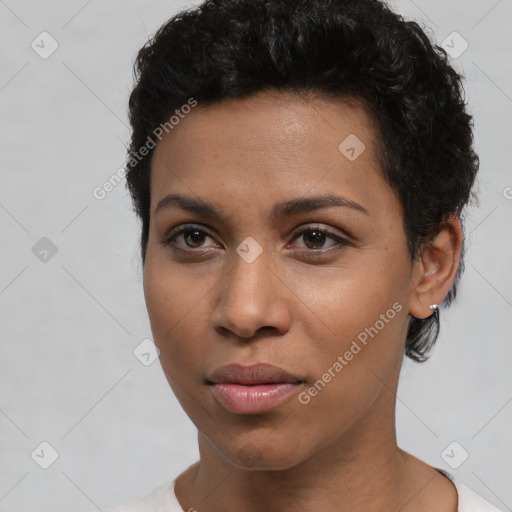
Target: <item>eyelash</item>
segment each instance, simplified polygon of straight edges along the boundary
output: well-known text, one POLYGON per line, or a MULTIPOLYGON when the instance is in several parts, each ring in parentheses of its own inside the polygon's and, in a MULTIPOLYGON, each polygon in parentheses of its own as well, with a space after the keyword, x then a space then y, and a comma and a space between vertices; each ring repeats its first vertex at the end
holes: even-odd
MULTIPOLYGON (((338 243, 337 244, 326 249, 317 249, 301 248, 302 252, 315 253, 320 253, 325 254, 334 251, 341 250, 343 247, 352 245, 350 241, 318 226, 310 226, 296 234, 293 240, 299 238, 307 233, 313 232, 317 232, 325 235, 332 240, 338 243)), ((200 248, 193 248, 185 249, 181 247, 172 245, 172 244, 178 236, 188 231, 196 231, 213 238, 212 234, 203 228, 193 225, 185 225, 180 229, 170 235, 162 243, 173 250, 189 253, 193 253, 202 249, 200 248)))

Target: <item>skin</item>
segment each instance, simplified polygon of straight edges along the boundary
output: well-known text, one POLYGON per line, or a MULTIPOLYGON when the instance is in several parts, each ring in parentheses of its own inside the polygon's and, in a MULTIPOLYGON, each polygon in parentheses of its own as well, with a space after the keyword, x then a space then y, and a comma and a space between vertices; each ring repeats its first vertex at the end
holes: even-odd
POLYGON ((423 319, 431 315, 430 304, 440 304, 452 285, 460 259, 462 232, 458 218, 451 216, 419 260, 410 262, 400 203, 382 176, 375 153, 375 127, 371 116, 360 103, 265 90, 245 99, 231 99, 206 107, 199 105, 157 144, 152 160, 150 231, 144 269, 144 291, 151 327, 163 370, 182 407, 198 429, 200 460, 180 475, 174 491, 184 511, 193 508, 200 512, 309 510, 336 511, 422 511, 457 512, 456 488, 444 475, 396 446, 395 403, 409 314, 423 319), (294 395, 276 408, 261 414, 234 414, 219 405, 204 380, 215 368, 234 362, 247 365, 257 362, 274 364, 305 380, 299 391, 307 390, 346 352, 361 331, 375 324, 397 302, 402 309, 305 405, 294 395), (272 221, 269 213, 276 202, 329 193, 343 196, 362 205, 369 214, 347 207, 328 207, 272 221), (158 202, 171 192, 210 201, 223 210, 225 218, 212 218, 171 206, 154 213, 158 202), (339 143, 353 133, 365 144, 365 150, 352 162, 338 150, 339 143), (248 236, 256 240, 263 252, 250 264, 235 251, 248 236), (312 236, 315 227, 349 240, 349 245, 340 245, 328 236, 312 236), (163 243, 178 228, 192 223, 191 231, 177 236, 171 246, 163 243), (193 236, 194 227, 209 233, 193 236))

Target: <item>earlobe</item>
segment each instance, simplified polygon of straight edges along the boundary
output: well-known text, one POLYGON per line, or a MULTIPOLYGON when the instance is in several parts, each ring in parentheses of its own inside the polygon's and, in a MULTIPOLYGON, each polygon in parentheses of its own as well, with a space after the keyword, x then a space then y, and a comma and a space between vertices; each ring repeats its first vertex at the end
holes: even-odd
POLYGON ((463 238, 462 228, 457 215, 451 214, 448 219, 441 227, 438 233, 425 248, 420 259, 416 261, 415 286, 410 298, 409 311, 412 316, 423 319, 432 315, 437 310, 429 306, 440 304, 448 293, 452 285, 456 275, 460 260, 463 238))

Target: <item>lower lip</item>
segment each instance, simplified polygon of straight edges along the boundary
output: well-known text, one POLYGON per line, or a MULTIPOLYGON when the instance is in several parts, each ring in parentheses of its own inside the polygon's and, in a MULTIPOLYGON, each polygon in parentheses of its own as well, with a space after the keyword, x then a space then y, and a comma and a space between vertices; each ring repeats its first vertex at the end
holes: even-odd
POLYGON ((213 394, 220 404, 230 411, 239 414, 255 414, 271 410, 280 404, 296 391, 300 386, 300 384, 286 383, 275 384, 245 385, 226 383, 220 383, 211 385, 213 394))

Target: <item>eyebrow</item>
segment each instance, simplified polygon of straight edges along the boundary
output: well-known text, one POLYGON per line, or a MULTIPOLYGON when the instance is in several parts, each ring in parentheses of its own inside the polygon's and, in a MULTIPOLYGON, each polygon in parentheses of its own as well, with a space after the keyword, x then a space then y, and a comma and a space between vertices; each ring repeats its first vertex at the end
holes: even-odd
MULTIPOLYGON (((290 200, 275 204, 272 209, 270 217, 272 221, 277 221, 283 218, 301 213, 315 211, 323 208, 334 207, 346 207, 370 215, 368 210, 360 204, 347 198, 331 194, 304 197, 290 200)), ((208 217, 225 219, 226 215, 223 209, 203 199, 195 198, 177 194, 169 194, 157 203, 154 213, 155 217, 158 212, 174 207, 177 207, 185 211, 202 215, 208 217)))

